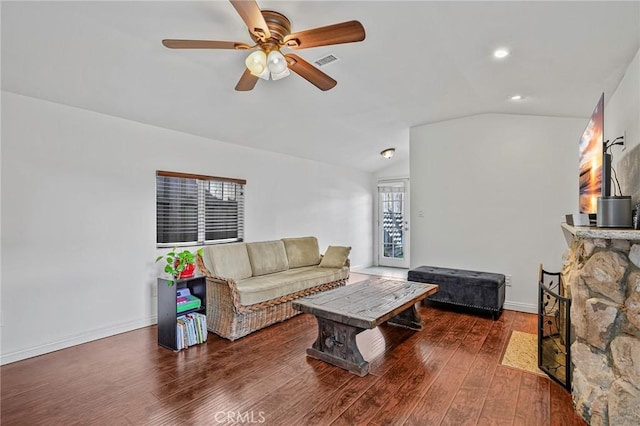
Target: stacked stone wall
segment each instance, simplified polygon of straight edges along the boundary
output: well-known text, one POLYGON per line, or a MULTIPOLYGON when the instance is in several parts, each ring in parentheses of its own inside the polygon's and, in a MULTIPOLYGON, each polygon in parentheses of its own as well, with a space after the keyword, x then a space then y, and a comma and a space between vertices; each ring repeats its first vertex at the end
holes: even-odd
POLYGON ((565 256, 563 271, 565 290, 572 300, 571 310, 572 332, 571 356, 573 368, 572 395, 577 412, 591 425, 640 425, 640 244, 636 241, 576 238, 565 256))

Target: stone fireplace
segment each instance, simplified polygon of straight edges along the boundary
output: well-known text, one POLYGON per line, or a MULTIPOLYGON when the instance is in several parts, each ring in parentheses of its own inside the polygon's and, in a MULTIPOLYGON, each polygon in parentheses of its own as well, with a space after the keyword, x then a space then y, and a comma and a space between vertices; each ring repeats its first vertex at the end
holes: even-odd
POLYGON ((565 256, 563 270, 565 291, 571 298, 571 323, 572 397, 577 412, 591 425, 640 425, 640 231, 572 227, 563 223, 563 229, 570 247, 565 256))

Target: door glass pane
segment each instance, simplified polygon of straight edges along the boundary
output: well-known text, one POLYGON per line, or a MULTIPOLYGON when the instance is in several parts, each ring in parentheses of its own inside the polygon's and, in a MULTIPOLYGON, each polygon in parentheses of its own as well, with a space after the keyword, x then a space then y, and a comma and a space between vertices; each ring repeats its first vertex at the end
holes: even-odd
POLYGON ((380 193, 383 213, 382 217, 383 223, 382 230, 383 256, 388 258, 401 259, 404 257, 404 214, 403 210, 404 204, 404 193, 399 192, 380 193))

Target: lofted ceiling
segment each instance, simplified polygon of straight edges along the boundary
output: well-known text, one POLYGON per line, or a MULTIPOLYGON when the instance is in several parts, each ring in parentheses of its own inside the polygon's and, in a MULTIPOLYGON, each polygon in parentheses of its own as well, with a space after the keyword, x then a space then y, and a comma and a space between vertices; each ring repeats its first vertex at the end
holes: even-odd
POLYGON ((293 32, 355 19, 367 29, 365 42, 300 50, 296 53, 310 62, 330 53, 341 59, 321 69, 339 82, 335 88, 324 93, 295 74, 278 81, 259 81, 252 92, 238 92, 233 90, 243 71, 247 52, 228 50, 170 50, 160 44, 163 38, 221 40, 252 42, 242 20, 228 1, 141 1, 1 2, 2 90, 223 141, 373 172, 409 157, 409 128, 416 125, 487 112, 588 118, 601 92, 611 96, 640 45, 640 2, 561 2, 309 1, 258 1, 261 8, 279 11, 291 19, 293 32), (492 58, 492 51, 497 47, 507 47, 513 53, 503 61, 492 58), (397 147, 397 155, 389 161, 378 154, 387 147, 397 147), (520 102, 508 100, 516 92, 526 97, 520 102))

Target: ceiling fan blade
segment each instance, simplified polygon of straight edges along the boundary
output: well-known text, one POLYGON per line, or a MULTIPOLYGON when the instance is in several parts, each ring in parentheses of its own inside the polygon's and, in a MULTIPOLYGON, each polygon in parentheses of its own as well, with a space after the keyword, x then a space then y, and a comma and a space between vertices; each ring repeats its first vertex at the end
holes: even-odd
POLYGON ((265 40, 271 37, 271 34, 260 9, 256 2, 253 0, 230 0, 231 3, 246 24, 250 32, 259 38, 265 40))
POLYGON ((289 35, 284 38, 285 45, 293 49, 301 49, 329 45, 356 42, 361 41, 365 39, 365 32, 364 28, 360 22, 355 20, 294 33, 289 35))
POLYGON ((249 91, 253 89, 258 81, 258 77, 253 75, 249 70, 250 69, 245 69, 244 73, 238 82, 235 88, 236 91, 249 91))
POLYGON ((320 89, 324 91, 331 89, 336 86, 337 81, 332 78, 295 54, 289 53, 285 55, 287 59, 288 66, 290 70, 296 73, 320 89))
POLYGON ((224 41, 193 40, 184 40, 166 39, 161 42, 165 47, 175 49, 229 49, 244 50, 252 48, 247 44, 238 42, 224 41))

